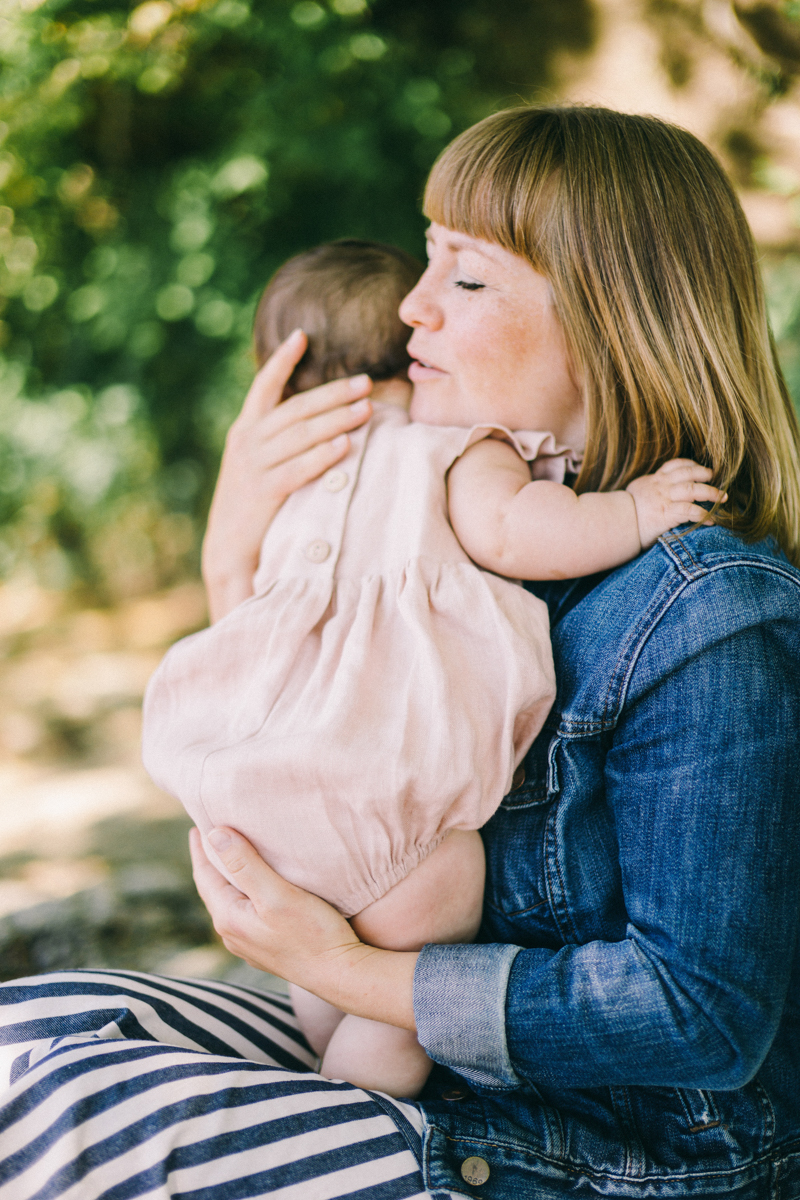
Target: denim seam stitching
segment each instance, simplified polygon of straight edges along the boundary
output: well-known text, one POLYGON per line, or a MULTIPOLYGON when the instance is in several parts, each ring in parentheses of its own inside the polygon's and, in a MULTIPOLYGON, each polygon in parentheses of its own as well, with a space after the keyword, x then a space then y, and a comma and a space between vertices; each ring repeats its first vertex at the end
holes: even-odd
POLYGON ((608 713, 611 706, 610 700, 616 684, 620 690, 609 718, 603 717, 603 728, 615 727, 625 702, 635 668, 648 640, 669 610, 690 584, 695 583, 701 578, 738 566, 749 565, 761 570, 777 573, 789 580, 800 590, 800 584, 795 577, 785 570, 766 564, 762 565, 746 559, 738 559, 732 562, 728 560, 713 567, 705 567, 689 578, 682 573, 682 580, 664 600, 657 615, 648 628, 644 629, 639 642, 635 645, 627 648, 629 660, 627 668, 617 684, 617 675, 625 661, 625 654, 621 654, 610 677, 604 713, 608 713))
POLYGON ((567 889, 558 852, 558 837, 555 829, 556 817, 559 806, 559 800, 557 795, 545 821, 543 862, 545 883, 547 890, 547 900, 552 918, 565 944, 579 944, 580 934, 576 923, 565 900, 567 889), (557 885, 559 898, 554 894, 557 885))
MULTIPOLYGON (((462 1134, 450 1134, 431 1122, 430 1129, 435 1130, 450 1142, 466 1142, 476 1146, 485 1146, 508 1151, 534 1161, 544 1161, 570 1174, 582 1173, 598 1181, 630 1182, 632 1177, 626 1173, 599 1171, 590 1164, 568 1159, 557 1159, 543 1150, 534 1150, 514 1142, 471 1135, 467 1130, 462 1134)), ((765 1152, 735 1166, 722 1170, 671 1173, 668 1177, 658 1174, 644 1174, 635 1177, 635 1182, 640 1183, 689 1180, 727 1179, 770 1163, 774 1158, 774 1154, 765 1152)))
POLYGON ((676 581, 669 593, 658 598, 659 602, 652 605, 652 615, 636 642, 628 645, 620 655, 610 675, 605 698, 602 722, 604 730, 615 728, 625 703, 633 673, 648 640, 669 610, 691 581, 684 577, 676 581))
POLYGON ((687 575, 682 571, 668 594, 655 598, 650 611, 645 613, 639 626, 640 632, 638 640, 625 646, 611 672, 606 691, 602 718, 589 721, 560 719, 559 736, 572 739, 590 734, 605 732, 615 728, 625 703, 633 673, 646 643, 666 614, 687 587, 701 578, 735 567, 747 566, 779 575, 800 590, 800 583, 792 572, 780 566, 738 557, 713 566, 708 566, 692 575, 687 575))
POLYGON ((772 1152, 776 1125, 774 1109, 766 1090, 757 1079, 753 1081, 756 1093, 763 1116, 766 1145, 765 1152, 772 1152))

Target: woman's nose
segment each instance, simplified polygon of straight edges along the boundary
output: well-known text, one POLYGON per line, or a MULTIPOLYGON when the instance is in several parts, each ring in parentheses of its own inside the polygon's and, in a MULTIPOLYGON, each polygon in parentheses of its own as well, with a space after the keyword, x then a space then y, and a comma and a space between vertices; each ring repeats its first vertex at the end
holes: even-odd
POLYGON ((412 290, 407 295, 401 303, 399 309, 400 319, 406 324, 414 328, 421 327, 436 329, 442 325, 442 314, 440 309, 431 293, 431 289, 427 278, 428 272, 426 271, 412 290))

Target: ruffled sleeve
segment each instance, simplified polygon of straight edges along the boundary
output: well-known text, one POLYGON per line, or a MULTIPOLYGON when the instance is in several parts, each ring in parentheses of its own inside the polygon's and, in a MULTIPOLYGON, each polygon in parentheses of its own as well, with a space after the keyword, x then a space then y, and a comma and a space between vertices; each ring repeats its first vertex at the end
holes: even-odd
POLYGON ((466 432, 454 460, 462 455, 468 448, 487 437, 495 436, 510 443, 521 457, 530 463, 532 480, 544 479, 563 484, 566 473, 577 474, 581 466, 581 458, 570 448, 557 443, 553 434, 546 431, 512 431, 501 425, 488 423, 474 426, 466 432))

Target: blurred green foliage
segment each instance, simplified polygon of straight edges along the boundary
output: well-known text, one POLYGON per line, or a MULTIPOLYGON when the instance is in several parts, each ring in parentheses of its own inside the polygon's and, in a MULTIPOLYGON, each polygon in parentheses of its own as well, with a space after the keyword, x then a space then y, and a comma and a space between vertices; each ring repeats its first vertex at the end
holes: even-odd
MULTIPOLYGON (((85 585, 100 599, 149 590, 196 568, 198 543, 224 437, 251 377, 250 330, 255 300, 273 269, 288 256, 322 240, 349 235, 381 238, 422 254, 421 190, 432 160, 453 135, 495 108, 535 95, 556 98, 554 65, 562 51, 589 52, 595 40, 594 0, 144 0, 0 0, 0 576, 31 567, 48 586, 85 585)), ((800 258, 789 256, 768 269, 774 323, 794 393, 800 395, 800 258)))
POLYGON ((770 318, 782 366, 790 392, 800 416, 800 255, 792 253, 764 265, 764 273, 769 303, 770 318))
POLYGON ((254 302, 270 273, 290 254, 323 240, 348 235, 376 237, 422 252, 420 193, 429 165, 452 135, 494 109, 549 85, 552 58, 560 49, 587 50, 593 37, 591 0, 176 0, 0 0, 0 336, 0 573, 9 574, 25 561, 52 587, 82 582, 102 597, 155 587, 191 569, 223 439, 253 371, 249 343, 254 302))

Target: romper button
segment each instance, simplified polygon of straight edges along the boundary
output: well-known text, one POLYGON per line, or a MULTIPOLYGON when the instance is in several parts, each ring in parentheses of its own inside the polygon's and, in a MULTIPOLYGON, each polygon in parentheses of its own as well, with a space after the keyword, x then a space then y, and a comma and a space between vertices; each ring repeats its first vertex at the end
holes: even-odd
POLYGON ((317 539, 308 544, 305 550, 305 556, 310 562, 318 564, 324 562, 330 553, 331 547, 325 540, 317 539))
POLYGON ((512 791, 517 790, 523 786, 526 777, 524 768, 521 764, 515 771, 512 780, 512 791))
POLYGON ((462 1177, 468 1184, 479 1186, 483 1184, 488 1180, 490 1173, 490 1169, 488 1164, 482 1157, 469 1157, 462 1163, 460 1171, 462 1177))
POLYGON ((328 472, 323 478, 323 484, 326 490, 332 493, 340 492, 349 483, 349 478, 346 472, 340 469, 336 469, 328 472))
POLYGON ((462 1100, 465 1096, 466 1093, 461 1089, 457 1088, 446 1089, 442 1094, 442 1099, 449 1101, 455 1101, 462 1100))

